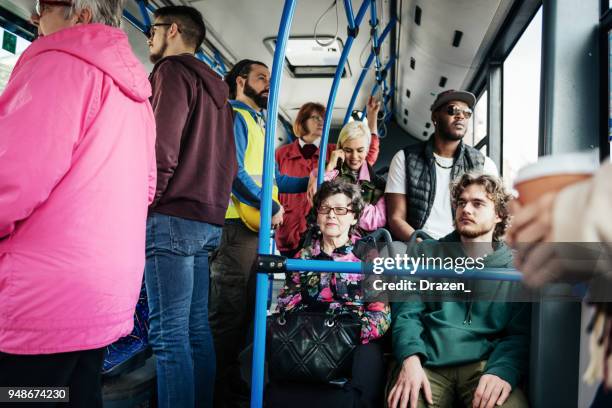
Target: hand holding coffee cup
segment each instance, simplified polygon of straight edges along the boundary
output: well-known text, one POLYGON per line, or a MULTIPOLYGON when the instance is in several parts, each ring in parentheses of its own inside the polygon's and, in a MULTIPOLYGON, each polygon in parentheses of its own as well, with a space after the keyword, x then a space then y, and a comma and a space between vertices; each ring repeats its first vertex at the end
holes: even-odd
POLYGON ((518 199, 521 205, 533 203, 540 197, 548 193, 557 193, 567 186, 591 178, 599 165, 598 152, 596 150, 584 153, 571 153, 540 157, 537 162, 521 168, 515 181, 515 188, 519 194, 518 199))
MULTIPOLYGON (((515 261, 515 266, 524 272, 526 282, 534 286, 539 286, 544 283, 555 279, 554 271, 545 265, 553 266, 551 261, 555 256, 551 246, 538 246, 534 244, 553 241, 554 204, 559 192, 572 184, 589 179, 593 174, 599 165, 597 152, 590 152, 541 157, 539 161, 520 170, 515 184, 515 188, 519 195, 517 200, 513 200, 510 207, 513 218, 506 238, 509 245, 515 247, 518 251, 515 261)), ((568 214, 568 223, 572 217, 568 214)), ((561 272, 558 267, 556 271, 561 272)))

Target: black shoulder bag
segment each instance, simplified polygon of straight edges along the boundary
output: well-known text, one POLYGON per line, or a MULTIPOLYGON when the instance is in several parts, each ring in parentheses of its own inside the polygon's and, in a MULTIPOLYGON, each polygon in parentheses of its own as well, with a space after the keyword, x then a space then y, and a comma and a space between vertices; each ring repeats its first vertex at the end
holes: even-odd
MULTIPOLYGON (((275 313, 267 319, 267 350, 268 368, 271 379, 278 381, 289 381, 319 383, 326 383, 350 378, 354 351, 360 343, 361 331, 361 323, 356 314, 349 312, 330 313, 305 310, 298 310, 291 312, 275 313)), ((308 305, 314 303, 302 285, 301 292, 303 301, 308 305)), ((339 301, 336 297, 336 289, 332 286, 335 300, 339 301)))

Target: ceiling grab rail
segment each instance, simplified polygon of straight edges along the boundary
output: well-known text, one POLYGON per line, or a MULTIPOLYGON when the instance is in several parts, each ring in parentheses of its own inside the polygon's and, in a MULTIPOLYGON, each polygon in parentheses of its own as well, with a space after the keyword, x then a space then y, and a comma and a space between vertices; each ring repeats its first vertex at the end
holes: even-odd
MULTIPOLYGON (((131 24, 137 29, 146 35, 151 24, 151 20, 146 10, 151 6, 142 0, 134 0, 138 6, 144 22, 142 22, 135 16, 128 11, 127 8, 124 8, 123 13, 123 17, 131 24)), ((148 9, 152 12, 155 11, 148 9)))
POLYGON ((195 55, 196 57, 205 63, 214 71, 223 78, 226 74, 219 68, 218 63, 202 51, 198 50, 195 55))
MULTIPOLYGON (((346 62, 354 41, 358 33, 360 25, 364 17, 369 5, 372 0, 364 0, 360 8, 356 17, 353 16, 353 9, 350 0, 344 0, 344 4, 348 22, 348 37, 339 60, 327 103, 323 129, 320 146, 320 152, 325 152, 327 151, 328 138, 331 125, 333 110, 337 93, 346 62)), ((318 167, 318 172, 317 187, 323 183, 324 179, 325 160, 319 160, 318 167)), ((321 157, 326 155, 323 153, 321 157)))
MULTIPOLYGON (((285 53, 296 4, 296 0, 285 0, 275 50, 271 76, 266 123, 266 136, 264 152, 264 159, 261 213, 258 253, 267 255, 271 253, 270 241, 271 237, 269 225, 271 224, 272 213, 272 188, 275 162, 274 153, 276 125, 278 118, 279 93, 285 60, 285 53)), ((259 273, 256 280, 256 291, 252 371, 251 386, 251 408, 263 408, 263 384, 266 332, 267 300, 269 281, 267 274, 259 273)))
POLYGON ((143 20, 144 24, 147 28, 151 26, 151 20, 149 15, 147 9, 148 2, 146 2, 143 0, 136 0, 138 4, 142 17, 143 15, 143 20))
MULTIPOLYGON (((397 58, 393 57, 389 59, 389 60, 382 71, 383 72, 382 76, 385 77, 379 82, 378 80, 375 84, 372 90, 370 96, 374 96, 381 86, 381 84, 383 85, 382 102, 389 99, 388 95, 385 91, 386 78, 387 74, 394 64, 397 58)), ((362 118, 365 117, 367 109, 367 105, 362 108, 362 118)), ((384 112, 385 116, 387 108, 385 103, 383 103, 384 112)))
POLYGON ((215 60, 219 69, 223 72, 224 76, 227 72, 227 68, 220 53, 216 48, 214 51, 215 60))
POLYGON ((370 7, 370 27, 371 27, 370 31, 372 52, 374 52, 375 58, 375 74, 376 80, 379 84, 381 80, 381 74, 382 64, 380 59, 381 43, 378 36, 378 28, 379 22, 377 17, 377 13, 376 0, 372 0, 370 7))
MULTIPOLYGON (((375 55, 373 50, 372 50, 363 68, 355 88, 351 97, 343 123, 344 124, 348 123, 350 118, 357 99, 359 93, 365 80, 367 74, 374 60, 375 55)), ((379 44, 382 44, 398 20, 396 18, 392 18, 387 25, 383 31, 379 39, 379 44)))
POLYGON ((123 18, 124 18, 137 29, 143 33, 147 33, 148 27, 143 24, 136 16, 132 15, 129 11, 125 10, 123 12, 123 18))

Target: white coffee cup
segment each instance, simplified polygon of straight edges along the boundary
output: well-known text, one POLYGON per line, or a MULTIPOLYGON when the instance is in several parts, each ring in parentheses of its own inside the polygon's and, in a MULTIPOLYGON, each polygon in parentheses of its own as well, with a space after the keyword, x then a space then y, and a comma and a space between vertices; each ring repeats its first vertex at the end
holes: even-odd
POLYGON ((543 194, 551 192, 557 192, 570 185, 590 178, 599 166, 599 154, 598 150, 592 150, 587 152, 562 154, 540 157, 537 162, 521 168, 514 183, 514 187, 519 193, 518 200, 523 205, 533 202, 543 194))

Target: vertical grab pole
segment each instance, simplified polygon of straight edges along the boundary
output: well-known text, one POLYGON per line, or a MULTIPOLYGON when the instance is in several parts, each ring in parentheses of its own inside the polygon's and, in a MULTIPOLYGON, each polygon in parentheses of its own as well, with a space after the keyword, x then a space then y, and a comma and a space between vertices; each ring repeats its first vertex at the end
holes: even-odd
POLYGON ((143 19, 144 24, 146 27, 150 27, 151 23, 146 4, 143 0, 137 0, 143 19))
MULTIPOLYGON (((362 71, 352 95, 343 123, 344 124, 348 123, 350 117, 353 109, 356 102, 357 97, 360 91, 366 76, 374 60, 374 52, 371 52, 366 63, 362 69, 362 71)), ((383 31, 379 39, 379 44, 382 44, 388 35, 395 24, 397 20, 393 17, 383 31)))
POLYGON ((378 22, 376 4, 375 0, 372 0, 370 6, 370 22, 371 30, 372 50, 374 54, 375 66, 375 74, 377 83, 380 79, 380 75, 381 69, 382 64, 380 58, 380 44, 378 36, 378 22))
POLYGON ((327 104, 321 141, 318 168, 318 174, 317 185, 320 186, 324 179, 325 159, 327 150, 328 138, 335 101, 340 82, 348 56, 352 47, 356 34, 355 30, 359 27, 371 0, 364 0, 356 18, 353 17, 353 10, 350 0, 344 0, 345 11, 347 15, 349 34, 342 52, 334 78, 327 104))
MULTIPOLYGON (((262 190, 261 214, 258 249, 258 254, 270 254, 271 250, 270 243, 271 236, 269 227, 271 222, 272 200, 272 184, 274 173, 274 144, 277 118, 278 114, 278 99, 285 58, 285 50, 295 9, 296 0, 286 0, 284 6, 276 44, 271 76, 270 91, 268 103, 268 114, 266 124, 266 137, 264 153, 263 183, 262 190)), ((268 275, 258 272, 256 284, 256 296, 254 330, 253 363, 251 385, 251 408, 263 408, 263 384, 266 326, 267 298, 269 282, 268 275)))
MULTIPOLYGON (((396 58, 394 57, 388 61, 383 70, 388 72, 393 66, 395 63, 396 58)), ((377 92, 381 85, 377 82, 376 83, 371 92, 372 97, 376 92, 377 92)), ((366 114, 367 106, 367 105, 363 108, 362 112, 362 116, 366 114)), ((380 82, 384 84, 384 81, 380 82)), ((383 97, 385 96, 383 92, 383 97)))

